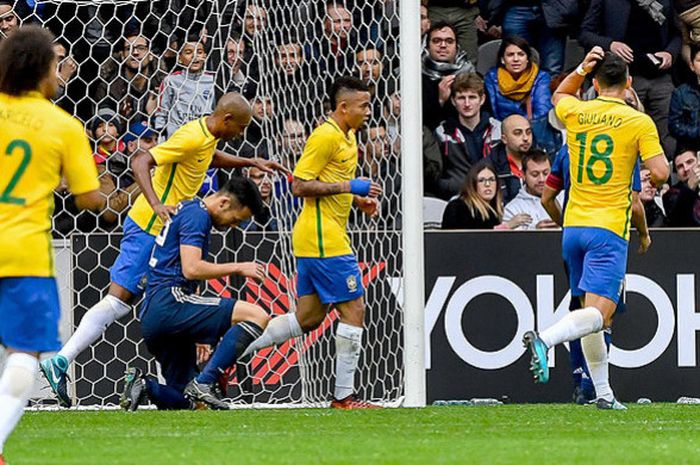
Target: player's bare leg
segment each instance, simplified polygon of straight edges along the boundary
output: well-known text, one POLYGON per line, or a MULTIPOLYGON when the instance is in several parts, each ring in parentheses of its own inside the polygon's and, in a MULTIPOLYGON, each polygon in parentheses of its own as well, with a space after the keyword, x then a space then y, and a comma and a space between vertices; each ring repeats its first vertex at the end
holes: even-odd
POLYGON ((336 378, 334 398, 331 404, 331 408, 350 409, 379 408, 377 406, 358 399, 354 392, 354 379, 362 347, 362 339, 365 311, 363 296, 351 301, 335 304, 340 316, 340 320, 336 332, 336 378))
POLYGON ((38 369, 38 352, 31 353, 16 351, 8 348, 8 357, 0 379, 0 463, 4 463, 3 454, 3 447, 9 435, 13 431, 23 414, 25 406, 31 394, 38 369))
POLYGON ((67 391, 67 373, 69 366, 81 352, 87 348, 102 336, 108 326, 114 322, 130 313, 131 309, 130 303, 133 298, 133 294, 123 287, 115 283, 111 283, 107 295, 87 311, 81 320, 79 326, 61 350, 55 356, 41 362, 40 367, 50 386, 56 395, 60 405, 64 407, 71 407, 71 399, 67 391))

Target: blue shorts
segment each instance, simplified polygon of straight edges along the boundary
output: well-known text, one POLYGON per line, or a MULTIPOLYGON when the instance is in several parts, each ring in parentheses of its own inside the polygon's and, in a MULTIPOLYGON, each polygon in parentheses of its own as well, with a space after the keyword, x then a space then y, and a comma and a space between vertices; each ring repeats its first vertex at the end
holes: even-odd
POLYGON ((566 263, 569 274, 569 282, 572 296, 580 296, 586 293, 591 293, 605 297, 617 303, 619 299, 623 288, 627 264, 628 242, 612 232, 605 229, 592 227, 565 227, 562 242, 563 257, 566 263))
POLYGON ((297 293, 298 297, 317 294, 323 304, 341 303, 351 301, 363 296, 364 290, 362 283, 362 276, 354 254, 327 258, 307 258, 297 257, 297 293))
POLYGON ((144 291, 145 277, 148 270, 148 264, 156 238, 142 230, 132 219, 127 217, 123 229, 124 233, 120 245, 120 252, 110 271, 110 281, 126 289, 135 296, 141 295, 144 291))
POLYGON ((144 340, 149 351, 161 365, 162 374, 168 386, 181 390, 198 374, 196 359, 196 343, 201 343, 214 345, 231 327, 231 315, 236 302, 236 299, 203 297, 196 295, 186 294, 179 288, 162 288, 152 293, 150 289, 142 306, 141 319, 141 327, 144 340))
POLYGON ((58 289, 55 278, 51 277, 13 277, 9 278, 0 278, 0 341, 5 347, 24 352, 51 352, 58 351, 61 347, 58 330, 60 315, 60 305, 58 289))

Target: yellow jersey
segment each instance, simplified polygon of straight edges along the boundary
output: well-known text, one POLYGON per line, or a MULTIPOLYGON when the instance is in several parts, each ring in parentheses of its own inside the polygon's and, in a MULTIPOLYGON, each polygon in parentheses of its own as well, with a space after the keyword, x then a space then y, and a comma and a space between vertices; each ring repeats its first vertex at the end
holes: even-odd
POLYGON ((0 93, 0 277, 50 277, 55 275, 54 270, 51 225, 54 207, 53 192, 58 186, 63 175, 71 192, 77 195, 96 190, 100 187, 90 145, 81 123, 53 104, 36 91, 18 97, 0 93))
POLYGON ((643 160, 663 154, 656 127, 649 116, 630 107, 623 100, 609 97, 599 97, 590 101, 581 101, 573 97, 565 97, 556 104, 556 114, 566 127, 570 162, 570 173, 571 186, 563 226, 597 227, 607 229, 628 241, 631 217, 632 176, 638 156, 643 160))
MULTIPOLYGON (((180 128, 167 140, 149 150, 157 165, 152 180, 154 191, 164 205, 176 205, 180 202, 194 198, 202 186, 216 150, 219 140, 210 133, 206 125, 206 116, 185 124, 180 128)), ((136 200, 128 215, 136 224, 146 232, 154 236, 158 234, 162 227, 162 222, 153 210, 144 196, 140 195, 136 200)))
MULTIPOLYGON (((293 228, 293 254, 298 257, 324 258, 353 254, 347 232, 347 224, 353 201, 353 195, 349 193, 304 199, 303 209, 293 228)), ((327 183, 339 183, 354 179, 357 167, 358 153, 355 133, 351 131, 345 134, 331 118, 313 131, 306 144, 302 155, 294 170, 294 177, 304 180, 317 180, 327 183)))

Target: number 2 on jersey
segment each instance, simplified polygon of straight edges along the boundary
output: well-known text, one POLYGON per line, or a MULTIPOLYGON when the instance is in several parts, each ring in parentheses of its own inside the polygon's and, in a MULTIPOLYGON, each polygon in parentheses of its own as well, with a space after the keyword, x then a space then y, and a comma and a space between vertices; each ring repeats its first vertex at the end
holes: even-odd
POLYGON ((15 152, 19 151, 23 152, 23 157, 18 167, 5 188, 0 195, 0 203, 3 203, 17 205, 25 205, 27 199, 12 196, 12 192, 27 168, 31 159, 32 153, 30 145, 25 140, 17 139, 9 143, 5 151, 5 156, 13 156, 15 152))
POLYGON ((587 161, 585 160, 587 149, 586 145, 588 133, 585 132, 576 134, 576 139, 579 143, 580 151, 578 163, 577 180, 579 183, 583 182, 584 167, 587 176, 591 182, 597 185, 605 184, 611 179, 613 172, 613 163, 610 157, 613 151, 614 144, 612 138, 607 134, 598 134, 591 140, 590 147, 590 156, 587 161), (601 177, 595 174, 593 167, 598 161, 604 164, 605 170, 601 177), (599 147, 604 144, 603 150, 599 147))

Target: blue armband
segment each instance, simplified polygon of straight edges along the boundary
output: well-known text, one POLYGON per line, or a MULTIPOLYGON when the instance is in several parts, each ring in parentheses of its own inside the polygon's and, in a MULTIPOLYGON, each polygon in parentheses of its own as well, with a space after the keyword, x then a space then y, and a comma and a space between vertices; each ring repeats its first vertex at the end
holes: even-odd
POLYGON ((350 185, 350 193, 361 196, 366 196, 370 193, 371 181, 366 179, 354 179, 349 181, 350 185))

